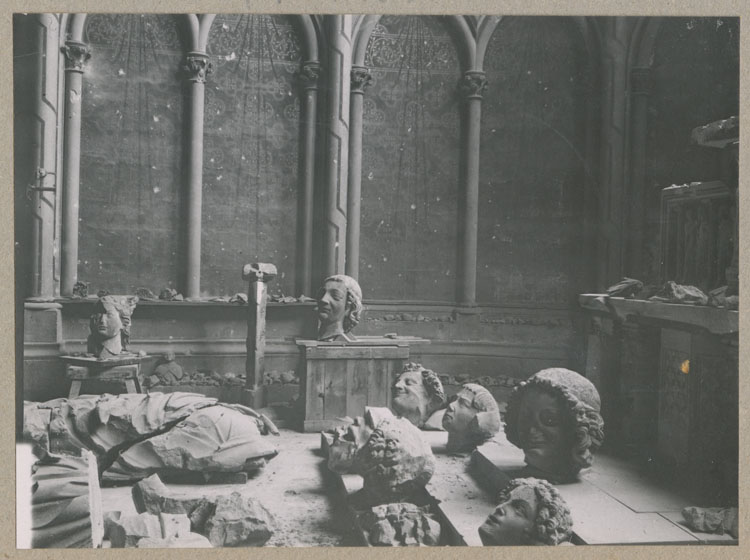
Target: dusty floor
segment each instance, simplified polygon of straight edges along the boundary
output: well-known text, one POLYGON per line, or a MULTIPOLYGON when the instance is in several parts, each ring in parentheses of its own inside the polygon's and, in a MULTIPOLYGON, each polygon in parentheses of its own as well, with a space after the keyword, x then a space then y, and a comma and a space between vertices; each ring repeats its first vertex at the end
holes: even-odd
MULTIPOLYGON (((327 471, 324 460, 320 452, 320 433, 305 434, 281 428, 281 433, 278 437, 279 455, 270 461, 259 475, 244 485, 233 485, 221 484, 200 486, 167 484, 172 491, 179 494, 206 495, 236 491, 249 492, 258 499, 276 516, 278 523, 277 531, 265 546, 344 546, 352 544, 348 529, 350 525, 345 510, 335 492, 326 485, 327 471)), ((136 513, 131 497, 131 486, 114 488, 102 488, 104 511, 121 511, 125 513, 136 513)))

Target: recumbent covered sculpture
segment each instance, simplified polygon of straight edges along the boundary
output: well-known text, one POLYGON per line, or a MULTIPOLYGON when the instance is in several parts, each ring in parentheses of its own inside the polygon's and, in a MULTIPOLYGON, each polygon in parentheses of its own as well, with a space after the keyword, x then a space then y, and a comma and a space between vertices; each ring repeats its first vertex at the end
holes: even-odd
POLYGON ((539 372, 517 386, 511 394, 508 404, 505 431, 508 440, 525 452, 525 461, 534 474, 558 482, 568 482, 576 479, 580 470, 593 464, 593 455, 603 442, 603 422, 600 412, 600 397, 594 385, 580 374, 564 368, 549 368, 539 372))
POLYGON ((407 419, 419 428, 423 428, 432 415, 444 406, 446 401, 445 395, 441 381, 436 373, 415 363, 408 363, 393 385, 391 408, 394 413, 407 419))
POLYGON ((478 530, 483 545, 557 545, 570 539, 572 522, 569 509, 559 492, 546 481, 533 478, 512 479, 500 493, 498 499, 499 504, 478 530))
POLYGON ((95 452, 104 481, 137 480, 155 473, 163 475, 182 475, 190 473, 255 473, 279 452, 265 433, 279 434, 277 428, 263 415, 241 405, 219 403, 215 399, 196 394, 176 392, 167 394, 158 393, 109 395, 86 395, 70 399, 58 399, 44 403, 24 403, 24 438, 54 454, 77 455, 84 448, 95 452))
POLYGON ((367 407, 364 417, 359 417, 347 426, 335 429, 333 442, 329 450, 328 467, 339 474, 354 473, 361 475, 364 482, 362 490, 353 498, 355 504, 372 506, 390 502, 409 501, 429 482, 435 467, 435 460, 430 447, 422 438, 420 430, 406 419, 394 416, 388 408, 367 407))
POLYGON ((362 292, 360 286, 354 278, 344 275, 334 275, 327 278, 317 294, 317 309, 319 324, 317 339, 321 341, 340 341, 351 342, 357 339, 350 333, 359 322, 363 307, 362 302, 362 292))
POLYGON ((499 431, 501 424, 498 405, 493 396, 487 389, 478 384, 468 383, 452 398, 443 417, 443 428, 448 431, 447 450, 454 452, 460 452, 469 451, 488 440, 499 431))

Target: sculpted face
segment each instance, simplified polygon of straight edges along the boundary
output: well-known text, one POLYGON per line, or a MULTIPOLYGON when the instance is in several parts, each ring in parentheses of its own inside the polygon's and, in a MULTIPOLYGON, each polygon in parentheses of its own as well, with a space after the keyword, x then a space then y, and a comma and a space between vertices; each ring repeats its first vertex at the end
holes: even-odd
POLYGON ((483 545, 521 545, 530 543, 530 536, 534 528, 538 505, 538 501, 535 490, 528 486, 521 486, 511 491, 507 501, 498 505, 494 511, 488 517, 479 529, 479 534, 483 545))
POLYGON ((343 322, 347 309, 347 289, 342 282, 328 280, 321 289, 318 295, 317 302, 317 310, 319 319, 321 323, 321 329, 328 327, 334 326, 341 332, 343 332, 343 322))
POLYGON ((573 436, 572 431, 567 422, 564 403, 557 396, 541 390, 533 386, 524 393, 520 402, 518 421, 518 431, 521 448, 525 451, 526 462, 530 465, 549 472, 557 472, 565 468, 569 461, 573 436))
POLYGON ((335 472, 343 474, 349 472, 353 465, 356 454, 359 449, 364 446, 372 432, 372 429, 363 417, 357 417, 352 424, 335 430, 335 439, 329 450, 329 455, 328 464, 329 468, 335 472))
POLYGON ((462 434, 467 432, 470 423, 477 414, 477 410, 473 408, 472 404, 473 400, 473 394, 467 390, 461 390, 454 399, 448 406, 443 419, 443 428, 451 434, 462 434))
POLYGON ((111 338, 118 336, 123 326, 118 311, 111 305, 106 305, 104 308, 104 312, 94 314, 92 317, 92 330, 99 334, 103 339, 111 338))
POLYGON ((431 398, 424 384, 422 375, 420 371, 408 371, 401 374, 392 388, 392 408, 397 414, 406 418, 416 425, 422 425, 426 419, 431 398))

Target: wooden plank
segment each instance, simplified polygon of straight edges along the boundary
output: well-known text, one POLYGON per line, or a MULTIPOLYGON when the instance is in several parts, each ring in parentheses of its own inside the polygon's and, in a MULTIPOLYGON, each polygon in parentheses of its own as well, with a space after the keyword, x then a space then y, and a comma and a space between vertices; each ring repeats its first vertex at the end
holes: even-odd
POLYGON ((347 386, 348 392, 346 406, 346 415, 352 418, 363 415, 369 400, 369 381, 371 370, 371 361, 351 360, 347 362, 347 386))
POLYGON ((307 362, 306 367, 306 399, 305 403, 306 407, 305 417, 305 421, 319 421, 323 419, 324 401, 323 397, 324 393, 324 364, 319 362, 307 362))
POLYGON ((323 419, 330 420, 345 417, 347 413, 347 375, 348 361, 335 361, 326 363, 324 373, 324 390, 323 419))
POLYGON ((386 407, 388 402, 387 397, 387 392, 390 387, 387 377, 386 361, 370 361, 368 364, 369 375, 368 373, 368 387, 367 392, 368 406, 379 407, 386 407))
POLYGON ((344 347, 306 347, 306 356, 308 360, 335 360, 358 359, 373 359, 408 358, 409 354, 409 347, 385 346, 346 346, 344 347))

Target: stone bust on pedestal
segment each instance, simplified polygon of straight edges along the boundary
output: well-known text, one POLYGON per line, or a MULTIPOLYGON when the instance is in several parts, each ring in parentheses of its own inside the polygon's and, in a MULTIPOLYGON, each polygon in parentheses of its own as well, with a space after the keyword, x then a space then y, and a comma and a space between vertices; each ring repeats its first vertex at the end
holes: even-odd
POLYGON ((359 322, 363 307, 362 302, 362 292, 360 286, 354 278, 344 275, 334 275, 327 278, 317 295, 317 309, 319 324, 317 339, 321 341, 342 341, 351 342, 357 339, 350 333, 359 322))
POLYGON ((138 300, 136 296, 117 296, 107 295, 102 297, 97 301, 94 311, 90 319, 90 334, 87 340, 87 351, 99 359, 107 359, 117 356, 126 351, 129 343, 131 316, 138 300))

